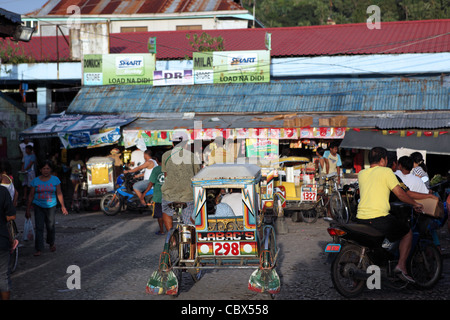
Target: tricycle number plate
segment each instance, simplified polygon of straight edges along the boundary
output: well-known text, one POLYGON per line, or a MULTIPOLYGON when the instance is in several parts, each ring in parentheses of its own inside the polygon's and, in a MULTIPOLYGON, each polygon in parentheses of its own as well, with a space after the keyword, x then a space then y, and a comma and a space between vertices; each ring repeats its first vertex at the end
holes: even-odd
POLYGON ((257 243, 253 241, 249 242, 249 241, 242 242, 232 241, 218 241, 216 242, 205 242, 197 243, 198 254, 202 256, 206 255, 221 256, 255 256, 257 253, 257 243))
POLYGON ((240 254, 240 247, 239 242, 215 242, 214 245, 214 255, 219 256, 239 256, 240 254))
POLYGON ((317 188, 315 187, 302 187, 301 190, 301 201, 317 201, 317 188))

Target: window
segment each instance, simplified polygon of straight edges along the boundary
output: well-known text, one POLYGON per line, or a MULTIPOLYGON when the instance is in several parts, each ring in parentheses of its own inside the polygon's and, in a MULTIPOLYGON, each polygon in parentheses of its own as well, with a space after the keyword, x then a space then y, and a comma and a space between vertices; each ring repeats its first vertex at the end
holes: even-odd
POLYGON ((33 27, 35 29, 34 34, 38 34, 39 32, 39 26, 38 21, 26 21, 22 24, 24 24, 24 26, 29 27, 33 27))
POLYGON ((121 27, 121 33, 140 32, 146 32, 148 31, 148 27, 144 26, 146 27, 121 27))
POLYGON ((179 30, 202 30, 202 25, 186 25, 184 26, 176 26, 176 30, 178 31, 179 30))

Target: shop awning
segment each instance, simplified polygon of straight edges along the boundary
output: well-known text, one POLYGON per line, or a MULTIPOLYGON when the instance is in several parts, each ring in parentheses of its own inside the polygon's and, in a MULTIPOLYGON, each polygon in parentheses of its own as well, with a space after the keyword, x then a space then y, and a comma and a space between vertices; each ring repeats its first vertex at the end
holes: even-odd
POLYGON ((41 138, 60 138, 61 141, 65 148, 90 147, 111 144, 117 142, 121 136, 120 127, 128 124, 135 120, 135 117, 127 117, 123 115, 91 115, 69 114, 53 114, 44 121, 21 132, 20 136, 24 138, 34 139, 41 138))
POLYGON ((431 131, 415 130, 360 130, 362 131, 349 130, 346 134, 340 146, 342 148, 370 149, 377 146, 385 147, 387 150, 394 151, 401 147, 417 150, 424 150, 428 153, 435 154, 450 155, 450 130, 431 131))

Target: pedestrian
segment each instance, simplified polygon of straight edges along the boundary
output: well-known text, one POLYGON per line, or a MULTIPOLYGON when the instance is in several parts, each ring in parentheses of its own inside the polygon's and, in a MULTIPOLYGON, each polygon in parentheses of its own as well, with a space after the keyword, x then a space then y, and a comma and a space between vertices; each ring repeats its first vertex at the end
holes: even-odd
POLYGON ((153 169, 149 178, 149 183, 145 191, 141 195, 140 199, 141 203, 145 203, 145 195, 153 186, 153 194, 152 201, 154 204, 154 209, 153 218, 157 219, 159 227, 159 231, 156 232, 157 235, 165 235, 164 228, 162 212, 162 194, 161 189, 165 179, 165 176, 161 169, 162 152, 158 151, 153 158, 156 160, 157 166, 153 168, 153 169))
MULTIPOLYGON (((80 182, 79 174, 80 174, 85 167, 85 163, 81 159, 81 155, 78 153, 76 153, 74 158, 70 161, 69 165, 71 172, 70 178, 72 183, 73 189, 74 195, 73 193, 73 198, 77 200, 78 196, 76 192, 77 188, 77 186, 80 182)), ((52 163, 52 167, 56 169, 53 165, 53 161, 52 163)))
POLYGON ((63 195, 61 189, 61 183, 58 177, 52 175, 52 162, 47 159, 40 168, 41 175, 33 179, 25 215, 27 219, 31 217, 31 206, 34 206, 36 232, 35 241, 35 256, 40 256, 44 247, 44 226, 46 227, 47 235, 46 241, 50 246, 50 251, 53 252, 56 250, 55 243, 55 217, 57 202, 59 200, 62 212, 65 215, 69 214, 64 204, 63 195))
POLYGON ((325 151, 323 157, 327 159, 328 159, 329 165, 329 169, 328 173, 330 174, 335 173, 337 174, 337 181, 339 185, 340 183, 340 169, 342 165, 341 157, 340 156, 337 152, 338 152, 339 144, 336 142, 331 142, 329 150, 325 151))
POLYGON ((118 148, 114 148, 110 151, 110 155, 108 155, 108 157, 113 159, 114 161, 114 172, 115 178, 119 176, 122 172, 123 168, 123 162, 121 158, 121 154, 122 155, 119 149, 118 148))
POLYGON ((14 207, 8 190, 4 187, 0 185, 0 296, 1 300, 10 300, 11 282, 9 266, 11 245, 11 241, 7 225, 8 222, 15 219, 16 211, 15 207, 14 207))
POLYGON ((24 192, 23 196, 23 200, 25 204, 26 203, 31 182, 36 176, 35 172, 36 158, 36 157, 33 150, 33 146, 29 145, 28 144, 25 148, 25 154, 22 161, 22 166, 21 171, 26 174, 24 174, 24 178, 22 184, 24 192))
POLYGON ((24 138, 20 144, 19 143, 19 148, 22 155, 22 159, 26 154, 25 150, 26 146, 30 145, 31 146, 34 148, 34 143, 27 138, 24 138))
MULTIPOLYGON (((447 197, 446 201, 447 217, 448 218, 450 210, 450 193, 447 197)), ((450 232, 450 219, 448 219, 447 224, 449 234, 450 232)))
POLYGON ((324 177, 328 174, 329 168, 329 164, 328 159, 324 158, 324 155, 325 151, 322 147, 318 147, 316 151, 316 155, 317 157, 315 161, 316 170, 318 174, 319 180, 319 188, 323 190, 324 177))
POLYGON ((13 179, 11 173, 11 166, 9 162, 1 159, 0 164, 0 182, 3 187, 8 188, 7 189, 11 196, 11 198, 13 202, 14 207, 17 207, 18 199, 19 195, 17 191, 14 186, 13 179))
POLYGON ((173 214, 175 213, 170 204, 174 202, 181 202, 187 205, 182 212, 182 219, 184 224, 193 224, 194 221, 193 216, 194 205, 193 196, 193 189, 191 183, 191 179, 201 169, 200 160, 195 158, 194 153, 191 152, 191 147, 188 136, 175 132, 172 138, 174 142, 180 141, 173 149, 166 152, 162 155, 161 169, 165 176, 165 181, 162 187, 162 203, 163 219, 166 229, 171 230, 173 223, 173 214))
POLYGON ((422 180, 425 184, 427 188, 430 188, 430 180, 427 171, 427 167, 424 162, 423 155, 419 152, 414 152, 409 156, 412 158, 413 162, 413 168, 411 171, 412 174, 422 179, 422 180))
POLYGON ((418 177, 412 174, 413 162, 412 158, 408 156, 403 156, 398 159, 398 168, 394 173, 401 178, 401 179, 411 191, 414 191, 419 193, 428 194, 429 192, 428 188, 426 187, 424 182, 418 177))

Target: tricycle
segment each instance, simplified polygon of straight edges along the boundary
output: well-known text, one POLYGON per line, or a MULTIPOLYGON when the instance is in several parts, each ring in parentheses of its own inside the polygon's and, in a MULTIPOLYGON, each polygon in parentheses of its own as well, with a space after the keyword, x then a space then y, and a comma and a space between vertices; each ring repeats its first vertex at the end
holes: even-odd
POLYGON ((114 160, 109 157, 92 157, 86 162, 87 176, 87 194, 89 198, 93 199, 95 198, 100 199, 105 193, 113 192, 115 188, 114 181, 115 183, 114 170, 114 160))
MULTIPOLYGON (((275 269, 279 250, 276 244, 275 229, 272 224, 276 216, 273 210, 273 201, 265 200, 262 206, 259 193, 261 178, 261 168, 253 164, 215 164, 204 168, 192 178, 194 207, 192 224, 181 223, 180 217, 166 236, 164 247, 160 257, 158 270, 153 272, 147 284, 146 291, 151 294, 168 295, 178 296, 183 271, 187 271, 196 283, 200 278, 204 269, 234 268, 256 268, 249 278, 248 289, 261 293, 267 293, 272 296, 280 291, 280 279, 275 269), (230 210, 224 210, 224 204, 229 206, 230 210), (210 205, 212 199, 215 204, 210 205)), ((173 203, 173 208, 180 212, 185 204, 181 203, 173 203)))
POLYGON ((311 223, 317 220, 316 208, 317 194, 317 184, 315 178, 315 168, 306 166, 311 161, 305 157, 288 157, 282 158, 271 164, 277 169, 277 178, 275 182, 275 194, 276 198, 281 200, 281 206, 292 219, 295 223, 301 219, 305 222, 311 223))

